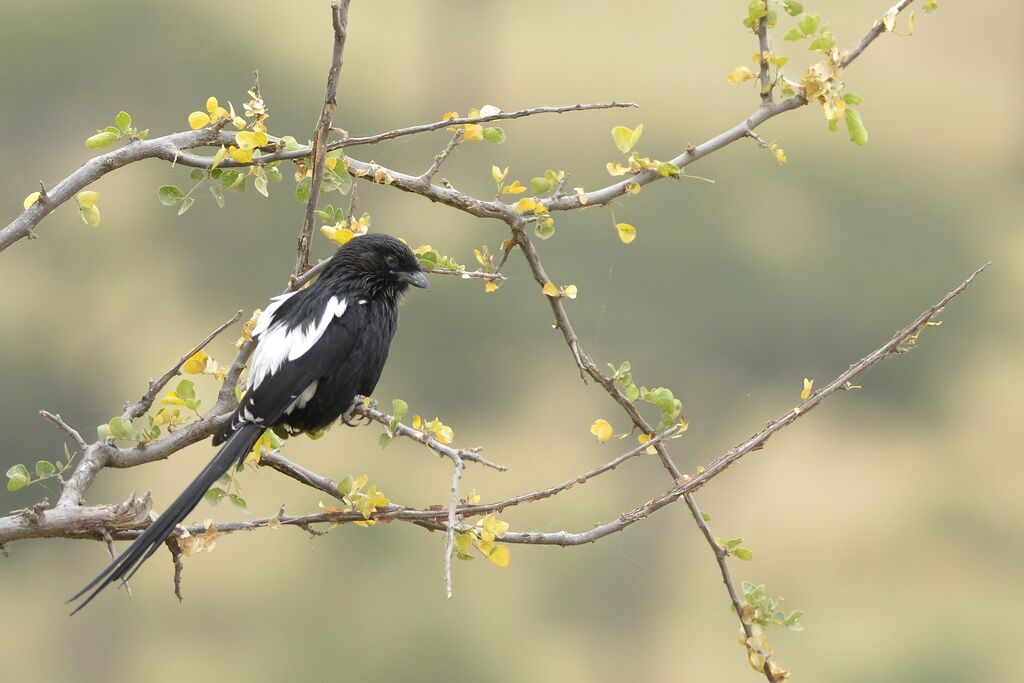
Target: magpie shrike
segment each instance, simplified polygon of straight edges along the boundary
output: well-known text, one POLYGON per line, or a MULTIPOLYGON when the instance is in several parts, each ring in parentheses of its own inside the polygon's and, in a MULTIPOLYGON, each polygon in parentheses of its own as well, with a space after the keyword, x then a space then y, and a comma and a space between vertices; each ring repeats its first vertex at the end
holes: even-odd
POLYGON ((87 604, 110 583, 129 579, 197 505, 207 490, 230 468, 243 460, 267 428, 282 427, 292 433, 317 431, 328 426, 350 407, 356 394, 371 395, 381 374, 397 326, 397 303, 409 285, 428 289, 428 282, 412 250, 400 240, 384 234, 370 234, 352 239, 338 249, 317 280, 308 288, 274 297, 259 317, 251 335, 258 342, 250 360, 245 394, 230 420, 214 435, 213 444, 223 446, 195 479, 143 533, 98 576, 68 601, 74 601, 89 593, 72 615, 87 604))

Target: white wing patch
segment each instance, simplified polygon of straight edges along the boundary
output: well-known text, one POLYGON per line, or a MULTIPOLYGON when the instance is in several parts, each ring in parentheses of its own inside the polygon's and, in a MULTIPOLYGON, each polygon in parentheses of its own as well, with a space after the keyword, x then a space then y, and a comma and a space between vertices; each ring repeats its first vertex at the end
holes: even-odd
POLYGON ((313 397, 318 387, 318 380, 314 380, 304 391, 295 398, 284 412, 287 414, 291 414, 296 408, 303 409, 313 397))
POLYGON ((254 337, 259 336, 269 328, 273 321, 273 317, 275 313, 286 300, 298 292, 292 292, 279 295, 271 298, 271 302, 261 314, 256 323, 251 334, 254 337))
POLYGON ((281 297, 275 297, 275 303, 270 305, 258 321, 253 333, 262 332, 251 362, 247 388, 251 390, 259 386, 265 378, 276 373, 286 360, 294 361, 310 350, 323 335, 331 321, 342 316, 347 308, 347 300, 332 297, 325 308, 320 320, 308 325, 301 325, 296 328, 289 328, 283 322, 275 323, 271 317, 285 299, 281 297), (266 326, 260 329, 263 325, 266 316, 266 326))

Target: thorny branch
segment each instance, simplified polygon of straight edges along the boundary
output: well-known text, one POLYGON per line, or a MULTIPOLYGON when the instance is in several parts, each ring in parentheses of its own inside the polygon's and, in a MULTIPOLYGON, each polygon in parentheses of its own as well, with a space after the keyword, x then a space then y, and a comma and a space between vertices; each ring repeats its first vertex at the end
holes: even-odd
MULTIPOLYGON (((584 532, 508 532, 500 541, 508 543, 569 546, 591 543, 622 530, 683 497, 700 530, 714 552, 722 577, 747 637, 752 635, 726 564, 727 552, 719 548, 692 494, 749 452, 761 449, 773 434, 788 426, 836 392, 850 388, 857 375, 883 359, 906 349, 954 297, 969 287, 984 266, 886 342, 799 405, 692 476, 683 474, 668 455, 665 440, 679 435, 680 424, 658 434, 633 404, 584 352, 559 296, 547 297, 556 323, 584 380, 596 382, 619 405, 638 431, 651 437, 648 442, 562 484, 491 503, 459 505, 458 491, 465 461, 505 470, 479 455, 479 449, 456 449, 441 443, 431 435, 398 422, 369 403, 357 402, 352 413, 393 428, 395 435, 413 439, 454 464, 447 504, 420 510, 389 503, 371 516, 378 521, 400 520, 445 533, 445 585, 451 596, 451 559, 455 532, 468 530, 465 519, 552 497, 653 449, 674 481, 671 490, 609 521, 584 532)), ((461 126, 540 114, 637 106, 631 103, 581 104, 563 107, 541 107, 468 118, 454 118, 363 137, 350 137, 328 144, 334 109, 347 29, 348 0, 335 0, 331 7, 335 42, 323 108, 310 146, 286 151, 275 137, 252 164, 310 157, 313 177, 289 291, 303 286, 320 272, 324 263, 309 268, 310 240, 327 151, 366 145, 455 126, 461 127, 423 175, 411 175, 349 157, 344 160, 354 176, 400 189, 479 217, 496 218, 509 226, 512 245, 519 247, 539 285, 551 281, 526 230, 528 219, 499 199, 484 201, 457 191, 449 183, 433 184, 433 178, 462 138, 461 126)), ((83 507, 83 497, 99 470, 108 467, 131 467, 162 459, 214 433, 234 407, 234 389, 254 344, 243 344, 224 381, 215 406, 198 420, 154 442, 123 449, 111 440, 89 444, 57 415, 40 412, 74 441, 84 454, 54 509, 42 504, 0 518, 0 549, 12 540, 46 537, 132 539, 149 523, 149 494, 114 505, 83 507)), ((144 141, 134 140, 124 147, 91 160, 48 191, 43 187, 39 200, 0 232, 0 251, 24 237, 34 238, 33 228, 54 209, 90 183, 114 169, 149 157, 209 170, 214 160, 185 150, 231 144, 233 137, 216 126, 144 141)), ((760 52, 761 107, 744 120, 698 146, 691 146, 670 161, 681 169, 743 137, 761 138, 753 131, 771 118, 809 103, 801 93, 775 104, 770 74, 767 21, 763 18, 756 30, 760 52)), ((600 189, 566 196, 559 191, 543 202, 548 211, 565 211, 606 204, 625 194, 628 185, 645 185, 664 176, 647 169, 600 189)), ((311 525, 362 521, 360 512, 329 512, 300 516, 286 515, 282 509, 277 515, 248 521, 218 523, 209 528, 221 533, 288 524, 316 533, 311 525)), ((278 453, 265 454, 259 463, 336 498, 342 498, 336 482, 287 460, 278 453)), ((161 389, 180 371, 181 365, 237 319, 237 315, 208 336, 149 388, 139 401, 125 406, 123 418, 128 421, 145 415, 161 389)), ((885 29, 881 20, 841 60, 847 68, 885 29)), ((432 270, 436 273, 471 279, 504 280, 500 272, 432 270)), ((766 659, 763 672, 769 681, 779 681, 775 664, 766 659)), ((175 590, 180 595, 181 555, 175 556, 175 590)), ((196 534, 210 531, 206 526, 184 527, 181 531, 196 534)), ((900 13, 913 2, 902 0, 889 11, 900 13)), ((225 168, 250 165, 226 159, 220 165, 225 168)))

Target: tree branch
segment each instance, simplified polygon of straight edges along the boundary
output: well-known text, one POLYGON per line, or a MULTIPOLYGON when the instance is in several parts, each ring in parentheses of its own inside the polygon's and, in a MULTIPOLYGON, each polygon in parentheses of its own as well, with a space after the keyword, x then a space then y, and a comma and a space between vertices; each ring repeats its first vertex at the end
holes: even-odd
POLYGON ((326 148, 335 109, 337 105, 336 96, 340 71, 342 67, 344 50, 347 34, 349 0, 335 0, 331 5, 334 34, 334 44, 332 62, 330 66, 324 103, 318 125, 314 131, 310 155, 312 170, 312 176, 310 192, 306 205, 303 226, 298 239, 296 263, 292 275, 293 281, 303 274, 309 266, 309 255, 314 224, 314 212, 317 208, 326 162, 326 148))

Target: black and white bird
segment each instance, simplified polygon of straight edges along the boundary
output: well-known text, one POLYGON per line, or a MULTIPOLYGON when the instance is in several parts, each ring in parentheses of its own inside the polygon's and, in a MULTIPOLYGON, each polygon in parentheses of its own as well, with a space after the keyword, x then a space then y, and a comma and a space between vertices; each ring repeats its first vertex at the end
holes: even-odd
POLYGON ((224 445, 195 479, 141 535, 97 577, 68 601, 73 601, 90 594, 72 613, 85 606, 110 583, 130 578, 198 504, 208 489, 226 472, 246 456, 267 428, 282 427, 293 433, 316 431, 325 428, 349 409, 356 394, 371 395, 382 372, 397 325, 397 305, 409 285, 428 289, 428 282, 412 250, 404 242, 385 234, 370 234, 350 240, 335 253, 315 283, 305 289, 274 297, 257 321, 251 335, 258 341, 249 364, 246 392, 231 419, 213 438, 213 445, 224 445))

